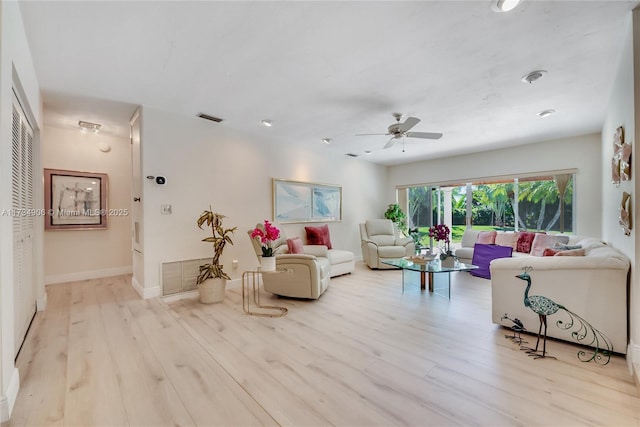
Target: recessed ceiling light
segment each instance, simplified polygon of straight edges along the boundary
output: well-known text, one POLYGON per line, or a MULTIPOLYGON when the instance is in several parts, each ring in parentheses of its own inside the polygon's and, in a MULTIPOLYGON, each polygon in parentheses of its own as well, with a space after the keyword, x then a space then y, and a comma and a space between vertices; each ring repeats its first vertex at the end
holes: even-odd
POLYGON ((536 114, 540 117, 542 118, 547 117, 555 113, 555 110, 553 109, 547 109, 549 110, 544 110, 537 113, 536 114))
POLYGON ((512 10, 517 7, 520 2, 520 0, 498 0, 496 1, 494 10, 495 10, 499 12, 508 12, 512 10))
POLYGON ((272 125, 272 121, 267 119, 263 119, 262 121, 261 119, 261 122, 264 126, 269 127, 273 126, 272 125))
POLYGON ((545 70, 535 70, 523 76, 522 75, 521 81, 527 83, 533 83, 545 76, 548 72, 545 70))
POLYGON ((364 154, 367 155, 371 155, 372 153, 372 151, 371 150, 368 150, 364 151, 364 154))
POLYGON ((101 124, 94 123, 83 121, 79 121, 78 124, 80 128, 83 132, 91 131, 97 134, 98 133, 101 126, 101 124))
POLYGON ((331 138, 323 138, 322 141, 323 142, 328 145, 329 144, 331 144, 332 140, 331 138))

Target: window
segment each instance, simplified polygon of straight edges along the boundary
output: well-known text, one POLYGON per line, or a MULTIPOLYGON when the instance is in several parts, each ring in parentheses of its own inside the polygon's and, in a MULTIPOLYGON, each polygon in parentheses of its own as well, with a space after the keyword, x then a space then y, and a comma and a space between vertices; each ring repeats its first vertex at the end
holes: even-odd
POLYGON ((471 226, 478 229, 521 230, 573 233, 574 204, 574 173, 561 173, 551 175, 489 180, 480 182, 437 186, 420 186, 408 187, 408 226, 419 231, 421 244, 429 245, 428 227, 440 223, 448 224, 452 230, 452 238, 454 242, 460 241, 465 228, 471 226))

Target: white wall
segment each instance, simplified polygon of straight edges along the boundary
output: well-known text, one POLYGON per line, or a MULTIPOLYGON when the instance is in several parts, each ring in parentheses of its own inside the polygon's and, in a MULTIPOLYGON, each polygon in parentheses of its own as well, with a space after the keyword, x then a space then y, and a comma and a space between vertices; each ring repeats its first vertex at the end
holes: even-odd
MULTIPOLYGON (((38 84, 23 25, 18 2, 0 2, 0 209, 11 209, 11 129, 12 87, 17 87, 24 99, 26 112, 36 132, 36 148, 39 136, 38 132, 41 122, 41 103, 38 84)), ((14 320, 13 259, 12 218, 8 216, 0 216, 0 391, 0 421, 6 421, 11 413, 19 387, 19 376, 14 364, 14 320)), ((37 298, 43 298, 44 294, 41 271, 36 271, 34 275, 36 282, 37 298)), ((42 233, 37 232, 34 241, 36 248, 41 247, 42 233)), ((42 255, 35 253, 36 260, 42 255)))
MULTIPOLYGON (((370 218, 373 212, 380 218, 388 202, 379 191, 386 184, 386 168, 348 157, 325 152, 321 147, 304 149, 286 146, 276 141, 277 129, 265 129, 265 138, 259 140, 228 130, 223 123, 217 124, 194 117, 177 115, 145 106, 142 111, 143 119, 142 136, 143 168, 142 175, 165 176, 168 182, 163 187, 150 180, 144 180, 144 289, 160 286, 159 269, 162 262, 211 256, 212 248, 200 241, 207 233, 198 229, 195 222, 204 209, 211 205, 214 210, 227 216, 225 227, 238 226, 233 246, 227 246, 224 255, 225 270, 235 279, 240 278, 242 272, 258 265, 246 231, 265 219, 272 219, 272 178, 288 179, 341 185, 343 189, 343 221, 329 223, 332 243, 335 247, 353 251, 357 257, 361 257, 358 223, 370 218), (160 215, 161 204, 171 204, 174 212, 170 215, 160 215), (239 268, 233 271, 230 264, 233 259, 239 260, 239 268)), ((288 236, 300 236, 304 238, 304 224, 290 224, 282 227, 288 236)))
MULTIPOLYGON (((623 191, 631 193, 632 213, 635 212, 636 185, 640 180, 638 176, 639 169, 636 165, 638 161, 637 151, 632 154, 632 181, 622 181, 618 187, 611 182, 611 160, 613 153, 613 136, 618 126, 624 126, 625 140, 635 146, 635 135, 640 122, 635 120, 635 111, 640 111, 640 71, 634 72, 634 50, 636 56, 640 56, 640 34, 633 35, 634 30, 640 33, 640 12, 636 10, 627 22, 627 31, 617 72, 603 127, 601 146, 603 173, 601 183, 603 190, 602 206, 603 214, 603 236, 611 244, 620 249, 628 255, 632 264, 631 274, 630 305, 630 348, 628 352, 635 363, 640 363, 640 300, 640 287, 635 269, 637 264, 636 243, 640 237, 640 232, 637 222, 633 224, 632 235, 626 237, 618 223, 619 209, 623 191)), ((637 71, 640 64, 640 59, 635 65, 637 71)))
MULTIPOLYGON (((131 249, 130 215, 121 216, 111 215, 107 219, 108 228, 97 230, 64 230, 46 231, 44 238, 44 271, 46 284, 131 273, 131 249)), ((108 209, 131 211, 131 153, 129 140, 101 134, 84 133, 77 129, 60 129, 46 126, 42 133, 42 163, 44 168, 89 172, 104 173, 108 174, 108 209), (112 148, 109 152, 103 152, 98 149, 99 142, 107 144, 112 148)))
POLYGON ((601 175, 602 171, 600 143, 600 134, 592 134, 583 136, 549 141, 509 148, 453 157, 438 159, 391 167, 389 171, 389 180, 387 190, 388 197, 392 197, 396 186, 411 184, 435 183, 447 181, 470 182, 489 177, 570 169, 577 169, 575 186, 576 200, 576 222, 574 230, 576 234, 600 237, 602 233, 601 226, 601 175))

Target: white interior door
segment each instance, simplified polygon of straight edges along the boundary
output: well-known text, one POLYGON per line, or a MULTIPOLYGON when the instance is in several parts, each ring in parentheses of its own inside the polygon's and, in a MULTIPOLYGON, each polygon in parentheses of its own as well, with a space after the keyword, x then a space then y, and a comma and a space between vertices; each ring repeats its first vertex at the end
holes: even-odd
POLYGON ((132 192, 133 200, 131 205, 132 237, 132 252, 133 278, 141 287, 144 283, 143 252, 144 251, 143 232, 143 209, 142 196, 143 198, 142 179, 141 134, 141 114, 139 108, 131 119, 130 124, 131 139, 132 177, 132 192))
POLYGON ((18 100, 14 98, 12 113, 12 208, 11 213, 13 220, 14 311, 15 352, 18 352, 27 332, 30 323, 36 311, 36 295, 34 275, 34 218, 36 214, 34 207, 34 133, 18 100))

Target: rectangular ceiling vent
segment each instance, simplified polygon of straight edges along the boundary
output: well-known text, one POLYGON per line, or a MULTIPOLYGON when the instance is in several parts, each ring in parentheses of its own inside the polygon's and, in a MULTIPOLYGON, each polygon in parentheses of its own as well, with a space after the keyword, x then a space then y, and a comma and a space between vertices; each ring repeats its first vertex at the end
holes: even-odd
POLYGON ((358 155, 353 153, 346 153, 347 156, 354 157, 358 157, 358 155))
POLYGON ((200 113, 196 116, 207 120, 209 120, 218 123, 222 121, 223 119, 216 117, 204 113, 200 113))

